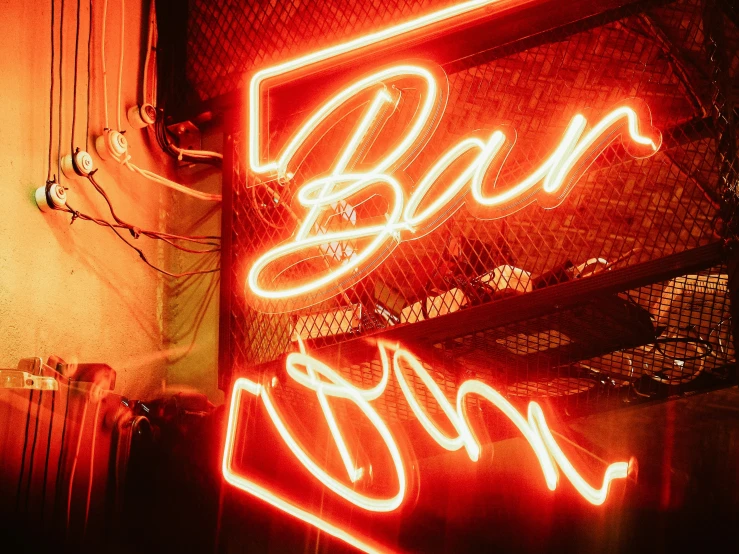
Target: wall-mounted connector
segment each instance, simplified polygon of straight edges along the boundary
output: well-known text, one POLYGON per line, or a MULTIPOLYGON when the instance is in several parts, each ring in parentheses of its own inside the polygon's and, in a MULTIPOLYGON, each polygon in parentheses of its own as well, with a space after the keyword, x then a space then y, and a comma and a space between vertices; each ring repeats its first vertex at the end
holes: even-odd
POLYGON ((155 123, 156 119, 156 109, 152 105, 147 103, 141 106, 135 105, 130 107, 127 112, 127 118, 130 125, 136 129, 141 129, 155 123))
POLYGON ((67 198, 65 189, 59 184, 55 182, 47 182, 47 184, 36 189, 35 194, 35 198, 38 208, 43 212, 48 212, 61 209, 66 205, 67 198))
POLYGON ((128 143, 123 133, 113 130, 108 130, 106 133, 98 137, 95 142, 96 151, 100 157, 104 160, 111 158, 111 157, 118 160, 122 159, 127 153, 128 143))
POLYGON ((74 154, 69 154, 63 157, 61 161, 61 167, 65 176, 71 179, 75 178, 79 176, 86 177, 93 171, 93 160, 90 154, 83 150, 77 149, 74 154))

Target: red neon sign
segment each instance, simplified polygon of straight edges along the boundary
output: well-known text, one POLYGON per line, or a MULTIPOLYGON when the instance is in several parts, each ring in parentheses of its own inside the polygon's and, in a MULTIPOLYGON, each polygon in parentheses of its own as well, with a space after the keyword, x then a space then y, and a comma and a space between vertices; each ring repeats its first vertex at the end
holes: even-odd
POLYGON ((262 83, 326 59, 494 2, 467 2, 406 24, 260 71, 253 76, 249 90, 249 156, 251 172, 266 179, 275 179, 284 185, 292 182, 305 154, 322 137, 328 123, 351 106, 362 114, 344 143, 335 149, 337 158, 326 174, 308 177, 294 195, 299 222, 292 238, 266 251, 251 264, 246 281, 247 298, 261 311, 285 311, 303 308, 335 296, 355 284, 378 266, 400 242, 425 236, 449 218, 466 202, 477 218, 491 219, 505 217, 535 202, 549 209, 560 204, 594 160, 619 136, 633 157, 648 157, 658 152, 662 135, 652 127, 648 109, 622 103, 589 127, 583 114, 574 114, 551 155, 525 178, 515 184, 498 184, 498 175, 513 146, 515 132, 499 130, 476 133, 450 146, 415 183, 410 182, 405 171, 430 141, 447 105, 448 87, 443 69, 432 64, 406 63, 384 68, 346 85, 314 111, 270 160, 264 162, 262 131, 262 83), (374 194, 385 197, 388 209, 365 222, 359 222, 351 206, 374 194), (397 137, 383 135, 384 128, 406 108, 406 91, 413 90, 419 104, 397 137), (291 276, 290 267, 317 256, 327 259, 327 269, 309 278, 291 276), (348 224, 336 229, 325 221, 338 211, 348 224), (378 156, 378 143, 387 148, 378 156))
POLYGON ((420 361, 407 350, 378 344, 382 370, 380 382, 368 389, 358 388, 326 364, 310 356, 300 342, 300 352, 292 353, 286 359, 286 372, 293 381, 314 393, 345 471, 345 477, 332 474, 325 462, 313 457, 281 413, 273 394, 276 379, 271 378, 258 382, 245 378, 239 378, 233 386, 222 467, 223 475, 227 482, 294 517, 306 522, 366 552, 379 551, 369 540, 351 533, 340 523, 318 515, 234 468, 238 428, 244 423, 241 419, 246 396, 260 405, 277 435, 306 473, 337 497, 365 512, 388 513, 401 509, 407 499, 408 468, 418 465, 410 453, 402 453, 397 439, 371 403, 383 396, 392 372, 409 406, 433 441, 447 451, 465 450, 471 463, 480 460, 482 447, 467 408, 469 398, 474 397, 500 411, 518 430, 528 443, 536 456, 548 490, 555 491, 562 473, 583 499, 594 505, 602 505, 607 499, 612 480, 625 478, 629 471, 629 462, 618 462, 609 464, 598 487, 587 482, 562 450, 549 427, 539 404, 531 401, 525 416, 493 388, 478 380, 465 380, 457 389, 456 404, 452 405, 420 361), (348 446, 347 438, 352 426, 337 419, 331 403, 337 400, 347 401, 358 409, 379 438, 382 449, 373 449, 374 454, 391 459, 393 490, 388 494, 370 495, 356 486, 367 479, 379 467, 370 462, 360 466, 348 446), (422 382, 455 431, 450 434, 441 429, 426 412, 408 382, 410 375, 422 382))

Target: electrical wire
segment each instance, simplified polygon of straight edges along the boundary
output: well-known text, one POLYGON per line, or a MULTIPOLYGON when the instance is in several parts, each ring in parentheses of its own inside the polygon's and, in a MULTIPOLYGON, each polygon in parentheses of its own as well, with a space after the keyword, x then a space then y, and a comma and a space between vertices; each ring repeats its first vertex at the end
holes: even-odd
MULTIPOLYGON (((157 111, 157 116, 154 126, 155 136, 160 148, 167 154, 176 159, 193 163, 212 165, 221 168, 223 159, 223 154, 217 152, 204 150, 192 150, 182 149, 171 142, 166 126, 166 115, 163 101, 157 111)), ((144 104, 147 100, 147 96, 151 98, 151 105, 158 106, 157 90, 158 80, 157 64, 155 64, 153 72, 149 70, 151 52, 159 53, 154 44, 154 37, 158 38, 155 2, 151 2, 149 35, 147 41, 147 55, 144 65, 143 88, 142 94, 144 104), (149 95, 149 76, 151 72, 152 90, 149 95)))
POLYGON ((192 273, 192 275, 184 277, 171 285, 170 293, 174 296, 180 294, 180 293, 188 290, 193 287, 196 280, 202 277, 202 274, 197 273, 197 271, 206 266, 208 261, 207 256, 202 256, 187 269, 192 273))
POLYGON ((135 238, 139 233, 151 238, 161 239, 175 247, 183 250, 187 252, 198 253, 206 253, 220 251, 220 244, 212 241, 221 239, 217 236, 184 236, 141 229, 121 219, 116 213, 109 197, 103 187, 96 181, 95 176, 97 170, 93 170, 87 177, 90 182, 96 190, 104 199, 115 222, 122 228, 128 229, 135 238), (180 240, 215 247, 213 250, 199 251, 191 250, 176 244, 173 240, 180 240))
POLYGON ((126 159, 120 162, 131 171, 140 175, 147 179, 162 185, 176 191, 190 196, 194 198, 206 201, 221 202, 223 197, 219 194, 214 194, 201 192, 167 179, 148 170, 143 169, 137 166, 126 159))
MULTIPOLYGON (((57 462, 57 472, 55 480, 55 495, 52 516, 52 521, 56 521, 56 515, 59 503, 64 464, 65 459, 64 454, 67 424, 69 409, 70 384, 68 385, 65 406, 65 408, 59 454, 57 462)), ((69 383, 69 378, 63 375, 54 368, 54 372, 61 377, 65 378, 69 383)))
POLYGON ((34 393, 34 389, 31 389, 29 395, 27 417, 25 426, 24 439, 22 451, 22 456, 16 495, 16 512, 19 509, 20 497, 22 486, 23 477, 25 470, 25 463, 28 440, 28 432, 30 427, 31 411, 34 393))
POLYGON ((105 130, 109 129, 108 96, 107 73, 105 49, 106 35, 107 10, 108 4, 108 0, 104 0, 102 21, 101 40, 101 60, 102 66, 103 88, 104 120, 104 128, 105 130))
POLYGON ((91 441, 91 448, 90 463, 88 485, 86 502, 85 515, 82 537, 83 541, 86 534, 89 517, 89 513, 91 501, 91 496, 94 477, 95 451, 96 443, 96 439, 100 409, 102 404, 102 397, 98 402, 95 414, 93 426, 93 431, 91 441))
POLYGON ((61 8, 59 34, 59 80, 58 122, 57 153, 57 177, 61 183, 61 140, 62 130, 63 85, 62 71, 63 65, 63 48, 62 31, 64 27, 64 19, 65 1, 61 0, 61 8))
POLYGON ((172 144, 171 147, 178 155, 181 160, 183 156, 186 156, 196 158, 215 158, 223 160, 223 155, 217 152, 212 151, 196 150, 189 149, 185 150, 178 147, 172 144))
MULTIPOLYGON (((122 158, 113 158, 130 170, 149 180, 195 198, 207 201, 219 202, 223 199, 221 195, 200 192, 166 178, 148 170, 139 167, 130 161, 130 156, 126 155, 122 158)), ((119 133, 122 129, 121 121, 122 105, 121 100, 125 39, 125 0, 121 0, 120 43, 120 50, 117 95, 116 117, 119 133)), ((103 88, 105 111, 105 131, 110 132, 107 96, 107 71, 105 45, 107 22, 107 0, 105 0, 103 10, 101 53, 103 73, 103 88)), ((176 153, 178 157, 206 163, 211 160, 216 160, 220 163, 222 155, 205 151, 198 151, 192 156, 185 154, 184 150, 177 149, 176 153)), ((150 21, 150 40, 153 40, 153 26, 150 21)), ((165 130, 164 141, 170 146, 167 138, 165 130)), ((147 57, 150 53, 151 47, 147 46, 147 57)), ((146 61, 144 71, 148 68, 146 61)), ((169 153, 171 149, 164 149, 169 153)))
POLYGON ((70 151, 74 156, 75 148, 75 138, 77 107, 77 94, 78 72, 79 43, 81 11, 81 0, 77 0, 76 25, 74 69, 73 76, 74 80, 73 89, 73 98, 72 123, 70 141, 70 151))
POLYGON ((71 511, 71 504, 73 492, 74 481, 84 428, 89 402, 89 395, 85 395, 85 403, 83 409, 78 435, 76 448, 70 472, 67 503, 66 518, 66 531, 69 532, 69 528, 71 511))
POLYGON ((87 63, 87 81, 86 104, 87 105, 86 118, 85 147, 86 151, 90 151, 89 137, 90 125, 90 100, 91 78, 91 42, 93 31, 93 0, 89 0, 88 23, 87 63))
POLYGON ((43 521, 45 507, 49 462, 51 443, 55 413, 56 391, 53 389, 52 394, 51 409, 49 425, 49 429, 47 435, 47 440, 42 487, 41 498, 42 503, 41 506, 41 517, 43 521))
POLYGON ((183 161, 194 163, 211 165, 219 168, 222 167, 223 155, 217 152, 198 150, 187 150, 179 148, 172 143, 169 138, 169 134, 165 124, 166 116, 163 109, 159 109, 157 115, 157 119, 154 126, 155 133, 155 137, 159 146, 165 153, 174 158, 183 161))
POLYGON ((30 494, 31 484, 33 476, 33 471, 35 459, 35 453, 38 436, 43 395, 44 390, 40 390, 37 403, 36 419, 29 463, 28 477, 26 489, 25 508, 27 512, 30 494))
POLYGON ((49 136, 48 159, 48 163, 47 182, 51 182, 52 166, 53 126, 54 89, 54 73, 55 51, 55 24, 55 1, 51 0, 51 27, 50 31, 51 47, 50 83, 49 100, 49 136))
POLYGON ((67 202, 66 211, 72 215, 72 223, 76 219, 95 222, 96 224, 110 228, 116 235, 123 242, 130 248, 137 252, 142 261, 147 265, 156 271, 170 277, 177 278, 198 274, 214 273, 220 271, 220 267, 194 272, 173 273, 158 267, 150 262, 143 251, 124 238, 119 232, 120 225, 115 225, 107 221, 93 217, 75 210, 67 202))
POLYGON ((149 21, 149 25, 145 59, 143 71, 142 97, 141 102, 142 106, 149 102, 152 106, 156 107, 156 97, 152 96, 150 103, 147 99, 148 85, 149 68, 152 49, 154 32, 156 25, 156 4, 155 0, 150 0, 149 21))
POLYGON ((219 168, 222 166, 223 157, 221 153, 202 150, 192 151, 176 147, 169 138, 166 126, 167 121, 165 100, 173 95, 172 84, 172 69, 174 65, 171 61, 172 55, 172 40, 167 40, 160 44, 157 22, 156 10, 152 7, 150 25, 154 26, 150 39, 153 45, 156 39, 155 47, 146 49, 148 54, 155 53, 156 59, 153 71, 149 72, 150 61, 145 62, 146 93, 150 95, 152 105, 156 105, 157 115, 154 126, 155 136, 160 148, 168 155, 178 160, 196 164, 203 164, 212 165, 219 168), (159 99, 158 86, 160 81, 164 82, 167 90, 159 99), (166 59, 165 63, 160 67, 158 62, 161 54, 166 59), (151 92, 149 92, 148 78, 152 74, 151 92))
POLYGON ((122 107, 121 96, 123 72, 123 68, 125 47, 124 40, 125 42, 125 0, 121 0, 120 17, 120 46, 119 67, 117 93, 117 105, 116 114, 117 128, 120 132, 123 129, 121 123, 121 117, 122 107))

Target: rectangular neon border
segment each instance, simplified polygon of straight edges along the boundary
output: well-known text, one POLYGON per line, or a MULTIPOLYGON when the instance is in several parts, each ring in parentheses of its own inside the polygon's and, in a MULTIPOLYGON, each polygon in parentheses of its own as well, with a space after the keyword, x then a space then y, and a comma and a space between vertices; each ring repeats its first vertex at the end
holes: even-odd
POLYGON ((461 3, 382 30, 321 50, 303 56, 256 72, 250 80, 248 96, 249 159, 251 170, 257 174, 269 173, 278 167, 275 162, 261 163, 260 125, 261 115, 261 86, 263 81, 287 74, 314 64, 398 37, 411 32, 423 29, 459 16, 467 14, 481 8, 503 3, 508 3, 512 6, 526 3, 532 0, 469 0, 461 3))
POLYGON ((361 551, 373 554, 378 554, 385 551, 358 538, 347 531, 312 513, 297 506, 286 499, 274 493, 252 481, 234 472, 231 466, 234 453, 234 449, 236 426, 238 420, 237 413, 241 406, 242 393, 247 392, 258 397, 261 386, 247 378, 238 378, 234 384, 230 404, 228 423, 222 465, 222 473, 226 482, 239 489, 246 492, 278 509, 343 541, 361 551))

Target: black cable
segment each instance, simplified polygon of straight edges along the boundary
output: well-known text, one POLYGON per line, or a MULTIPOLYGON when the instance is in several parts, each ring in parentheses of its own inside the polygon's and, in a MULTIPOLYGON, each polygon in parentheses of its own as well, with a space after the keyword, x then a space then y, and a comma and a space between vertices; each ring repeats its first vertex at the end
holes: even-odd
POLYGON ((59 91, 58 114, 58 130, 57 153, 57 175, 60 183, 61 181, 61 140, 62 130, 63 84, 62 74, 63 58, 63 47, 62 32, 64 24, 64 0, 61 0, 61 9, 59 33, 59 91))
POLYGON ((166 127, 166 99, 179 97, 180 93, 175 80, 175 68, 183 67, 184 60, 180 57, 185 50, 183 41, 184 33, 180 33, 180 28, 184 31, 187 27, 187 16, 177 11, 175 15, 169 10, 157 10, 156 24, 157 28, 157 39, 156 44, 152 46, 156 53, 153 83, 157 82, 157 98, 154 98, 157 114, 154 126, 154 134, 159 146, 165 154, 176 159, 198 164, 210 165, 218 168, 222 168, 222 159, 218 157, 194 156, 188 155, 186 151, 180 151, 173 149, 166 127), (163 36, 159 32, 159 20, 165 17, 165 12, 168 24, 162 27, 165 32, 163 36))
POLYGON ((60 495, 60 488, 62 477, 64 457, 64 450, 69 407, 69 401, 71 386, 71 384, 67 386, 66 405, 64 415, 64 420, 61 438, 61 442, 57 464, 57 472, 55 481, 54 504, 52 514, 52 521, 55 521, 60 495))
POLYGON ((192 163, 210 165, 217 168, 222 168, 222 159, 215 156, 210 157, 189 155, 186 150, 177 150, 172 147, 172 143, 169 138, 169 132, 166 128, 165 122, 166 116, 163 109, 157 109, 157 117, 154 125, 155 129, 155 137, 160 148, 163 151, 168 155, 178 160, 183 160, 192 163))
POLYGON ((50 35, 51 39, 51 54, 50 77, 49 111, 49 138, 48 163, 47 182, 51 182, 52 164, 53 127, 53 115, 54 93, 54 72, 55 50, 55 38, 54 34, 55 22, 55 1, 51 0, 51 31, 50 35))
POLYGON ((220 244, 212 241, 221 239, 217 236, 186 236, 163 233, 139 228, 119 218, 114 209, 111 201, 103 187, 95 180, 94 176, 97 170, 93 170, 87 177, 90 182, 96 190, 104 199, 114 220, 118 225, 115 227, 127 229, 136 238, 141 234, 153 238, 163 240, 175 247, 184 251, 194 253, 206 253, 220 251, 220 244), (171 240, 180 240, 215 247, 214 249, 202 251, 188 249, 176 244, 171 240))
POLYGON ((73 91, 73 105, 72 124, 70 142, 70 151, 73 155, 75 151, 75 130, 76 124, 77 102, 78 65, 79 42, 80 26, 80 22, 81 0, 77 0, 76 25, 75 50, 74 69, 73 76, 74 80, 73 91))
POLYGON ((25 462, 28 439, 28 433, 30 425, 31 409, 33 400, 34 390, 31 389, 29 396, 27 416, 24 435, 24 441, 22 451, 22 456, 16 495, 16 512, 18 511, 19 507, 23 477, 25 470, 25 462))
POLYGON ((200 254, 205 254, 209 253, 220 252, 221 250, 220 246, 214 246, 214 248, 202 250, 193 249, 189 248, 179 245, 170 239, 160 236, 155 236, 145 235, 155 239, 161 240, 177 249, 187 253, 200 254))
POLYGON ((206 270, 178 273, 172 273, 156 266, 150 262, 143 251, 126 240, 118 231, 117 226, 107 221, 95 218, 75 210, 67 203, 66 207, 68 212, 72 214, 72 223, 76 219, 80 219, 88 221, 93 221, 99 225, 109 227, 116 235, 123 242, 130 248, 137 252, 142 261, 147 265, 156 271, 173 278, 179 278, 194 275, 213 273, 220 271, 220 267, 206 270))
POLYGON ((655 341, 655 349, 664 357, 672 360, 683 361, 688 361, 697 360, 705 358, 713 353, 713 348, 709 341, 698 337, 693 337, 681 336, 679 337, 658 337, 655 341), (689 356, 673 356, 665 352, 662 346, 665 344, 685 344, 686 346, 689 344, 693 345, 697 344, 705 348, 705 352, 689 356))
POLYGON ((110 212, 117 224, 115 227, 128 230, 135 239, 142 235, 155 239, 163 240, 174 247, 186 252, 193 253, 208 253, 220 251, 220 244, 212 241, 221 239, 216 236, 184 236, 157 232, 139 228, 125 221, 118 217, 107 194, 101 185, 98 184, 94 178, 95 170, 88 175, 88 179, 99 194, 103 197, 107 204, 110 212), (174 240, 180 240, 208 246, 213 246, 214 248, 206 250, 196 250, 185 247, 175 243, 174 240))
MULTIPOLYGON (((128 225, 120 224, 114 224, 102 219, 94 217, 84 213, 74 210, 65 210, 69 213, 73 214, 73 219, 80 219, 86 221, 90 221, 102 226, 129 231, 134 238, 139 238, 140 235, 148 236, 150 238, 162 240, 183 251, 189 251, 191 250, 167 240, 167 234, 159 234, 152 231, 145 231, 128 225)), ((202 242, 191 237, 181 237, 174 235, 173 237, 178 240, 184 240, 193 241, 199 244, 207 245, 210 244, 218 246, 212 243, 202 242)), ((199 253, 207 253, 220 251, 220 246, 213 249, 205 251, 197 251, 193 250, 190 252, 199 253)))
POLYGON ((37 407, 36 420, 30 458, 26 492, 25 507, 26 513, 28 508, 28 503, 30 495, 30 491, 33 474, 33 470, 35 458, 35 451, 37 442, 41 411, 41 407, 43 395, 43 389, 39 393, 37 407))
POLYGON ((86 98, 87 110, 85 140, 85 145, 86 151, 90 151, 89 139, 90 121, 90 98, 91 76, 91 41, 93 30, 93 4, 91 0, 89 2, 89 16, 88 33, 87 56, 87 91, 86 98))
POLYGON ((53 427, 55 411, 56 391, 52 391, 51 413, 50 415, 49 430, 47 436, 47 440, 42 487, 41 500, 41 520, 43 524, 46 495, 49 462, 51 442, 53 431, 53 427))

